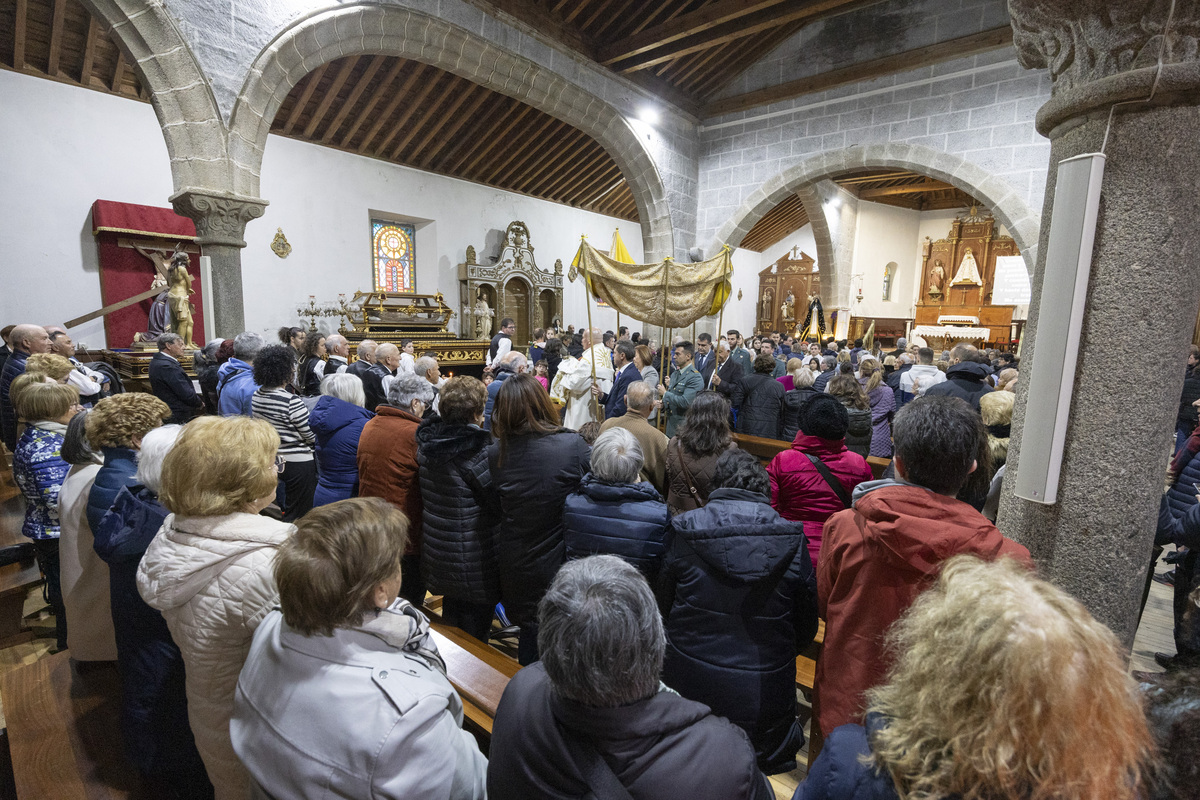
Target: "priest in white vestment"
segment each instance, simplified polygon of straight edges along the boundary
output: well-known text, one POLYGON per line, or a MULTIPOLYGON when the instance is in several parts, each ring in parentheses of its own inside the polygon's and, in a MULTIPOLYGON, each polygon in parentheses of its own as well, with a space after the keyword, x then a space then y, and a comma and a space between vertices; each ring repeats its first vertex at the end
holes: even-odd
POLYGON ((580 358, 570 365, 568 374, 564 374, 565 361, 560 364, 556 380, 566 401, 564 426, 576 431, 589 421, 603 422, 603 409, 597 419, 594 399, 591 391, 593 384, 592 364, 595 364, 595 384, 602 393, 611 391, 614 372, 608 350, 600 343, 601 334, 598 327, 584 333, 582 340, 584 350, 580 358))

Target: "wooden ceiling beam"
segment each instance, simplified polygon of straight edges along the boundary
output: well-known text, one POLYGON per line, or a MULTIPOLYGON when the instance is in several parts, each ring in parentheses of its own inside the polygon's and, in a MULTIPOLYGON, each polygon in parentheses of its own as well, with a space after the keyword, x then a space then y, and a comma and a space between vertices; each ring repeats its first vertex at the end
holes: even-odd
MULTIPOLYGON (((379 102, 385 97, 407 62, 403 59, 395 58, 389 71, 376 88, 346 133, 340 140, 339 146, 347 149, 354 136, 366 121, 379 102)), ((360 85, 365 86, 370 81, 360 81, 360 85)), ((381 60, 385 61, 389 58, 380 56, 381 60)), ((397 96, 393 94, 393 99, 397 96)))
POLYGON ((506 141, 509 133, 529 115, 534 110, 531 106, 520 104, 516 114, 512 115, 508 122, 503 124, 502 128, 490 132, 489 136, 481 136, 478 142, 450 167, 451 171, 458 172, 460 167, 468 158, 472 159, 462 167, 462 174, 473 175, 476 167, 496 149, 501 143, 506 141))
POLYGON ((431 169, 447 174, 458 175, 452 168, 459 165, 474 152, 488 141, 498 127, 506 122, 521 104, 510 97, 488 94, 489 99, 494 100, 481 108, 479 113, 469 119, 469 127, 456 135, 456 141, 449 147, 442 150, 431 164, 431 169))
MULTIPOLYGON (((361 154, 365 152, 380 130, 388 121, 401 103, 408 99, 409 92, 426 69, 426 65, 419 63, 414 63, 414 69, 407 77, 380 114, 360 143, 357 152, 361 154)), ((394 127, 392 133, 389 137, 388 142, 394 136, 398 129, 394 127)), ((376 95, 384 94, 382 86, 376 95)))
POLYGON ((329 65, 328 62, 317 67, 313 72, 309 73, 305 87, 297 99, 282 129, 283 134, 290 135, 293 129, 316 89, 329 65))
POLYGON ((425 123, 430 119, 440 105, 441 99, 452 94, 454 88, 463 80, 449 73, 444 73, 451 78, 446 88, 439 93, 439 97, 422 110, 422 106, 438 84, 441 83, 440 76, 428 82, 417 94, 400 119, 395 125, 392 133, 376 151, 381 156, 396 133, 404 131, 403 135, 387 157, 388 160, 397 161, 406 148, 420 132, 425 123))
POLYGON ((126 63, 124 53, 118 45, 117 52, 117 59, 109 86, 110 90, 115 93, 119 93, 123 82, 126 63))
POLYGON ((1013 34, 1011 26, 1007 25, 1001 27, 831 71, 767 88, 710 102, 703 109, 703 117, 713 117, 766 105, 795 97, 832 89, 877 77, 925 67, 962 57, 1011 46, 1013 34))
POLYGON ((62 44, 66 10, 68 0, 53 0, 52 22, 50 36, 47 74, 53 77, 60 77, 60 62, 62 50, 62 44))
POLYGON ((593 38, 598 41, 603 41, 609 38, 610 32, 614 27, 623 21, 628 21, 627 12, 630 5, 640 0, 621 0, 621 5, 615 8, 606 21, 602 23, 600 27, 593 32, 593 38))
POLYGON ((510 182, 517 191, 529 191, 529 186, 539 180, 549 170, 554 168, 569 169, 569 164, 577 158, 581 151, 586 148, 587 136, 577 129, 571 129, 548 148, 543 149, 540 163, 535 163, 510 182))
POLYGON ((325 91, 317 107, 303 131, 303 138, 311 139, 330 108, 337 99, 339 93, 357 65, 361 57, 356 55, 345 59, 330 85, 325 91))
POLYGON ((443 144, 437 148, 427 157, 420 160, 417 165, 423 169, 427 168, 441 155, 446 151, 456 149, 460 141, 458 134, 466 124, 476 119, 475 115, 479 110, 484 102, 495 97, 494 93, 482 87, 476 87, 479 89, 470 105, 458 115, 457 119, 442 133, 443 144))
POLYGON ((601 194, 609 190, 623 179, 623 175, 613 162, 606 157, 591 167, 574 186, 565 187, 561 188, 563 201, 573 204, 579 204, 583 202, 584 198, 595 197, 599 200, 601 194))
MULTIPOLYGON (((490 165, 485 182, 495 185, 504 185, 514 173, 540 154, 539 148, 528 146, 522 147, 518 146, 501 157, 496 166, 490 165)), ((566 124, 546 114, 545 119, 535 132, 526 138, 526 142, 541 142, 552 136, 559 134, 566 124)))
POLYGON ((320 139, 321 144, 328 144, 333 138, 344 122, 349 113, 356 105, 373 78, 386 60, 386 56, 372 56, 367 67, 356 82, 346 100, 340 107, 334 118, 320 139))
POLYGON ((28 0, 16 0, 15 11, 13 50, 13 68, 19 71, 24 69, 25 65, 27 18, 28 6, 28 0))
POLYGON ((704 6, 691 14, 686 14, 601 47, 599 53, 601 63, 608 64, 653 50, 758 12, 771 9, 783 4, 788 0, 724 0, 704 6))
POLYGON ((747 7, 745 0, 723 0, 704 8, 600 48, 598 61, 620 72, 629 72, 646 69, 660 63, 795 22, 806 24, 875 4, 881 0, 781 0, 777 2, 756 2, 749 4, 750 12, 738 13, 738 9, 747 7), (722 21, 707 25, 707 18, 714 14, 722 21))
POLYGON ((95 59, 96 47, 102 32, 99 22, 89 14, 89 20, 79 81, 85 87, 90 86, 95 59))
POLYGON ((834 178, 834 182, 843 187, 884 180, 892 179, 917 177, 917 174, 910 171, 900 171, 900 172, 860 175, 852 175, 834 178))
MULTIPOLYGON (((544 35, 561 43, 595 61, 596 53, 594 45, 566 20, 552 9, 530 0, 481 0, 484 4, 517 20, 544 35)), ((579 0, 575 0, 577 6, 585 5, 579 0)))
POLYGON ((413 148, 411 162, 418 165, 426 162, 421 158, 421 154, 435 138, 440 139, 438 145, 430 155, 434 156, 451 141, 451 137, 442 133, 448 127, 460 124, 460 112, 465 103, 480 89, 481 96, 486 96, 489 91, 467 81, 466 87, 456 93, 454 99, 446 109, 436 114, 436 120, 424 137, 421 138, 413 148))
POLYGON ((579 148, 572 161, 561 170, 562 174, 554 178, 540 190, 544 196, 567 203, 574 203, 574 199, 585 195, 598 181, 598 176, 616 167, 609 156, 601 150, 591 147, 579 148))

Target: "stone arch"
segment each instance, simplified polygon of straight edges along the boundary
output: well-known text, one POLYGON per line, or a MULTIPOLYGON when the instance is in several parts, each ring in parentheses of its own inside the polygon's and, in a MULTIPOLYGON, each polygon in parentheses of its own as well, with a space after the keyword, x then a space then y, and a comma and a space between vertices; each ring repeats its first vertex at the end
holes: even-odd
POLYGON ((255 60, 232 112, 229 139, 229 153, 235 164, 235 192, 255 196, 259 191, 259 169, 272 120, 293 85, 319 65, 347 55, 380 54, 409 58, 444 69, 478 84, 513 97, 574 126, 596 139, 614 160, 630 184, 639 211, 646 259, 652 261, 673 255, 673 233, 666 192, 656 165, 625 118, 605 101, 534 62, 504 50, 480 36, 445 21, 410 9, 378 5, 361 0, 303 16, 272 39, 255 60))
POLYGON ((809 206, 810 201, 820 202, 816 189, 817 183, 850 170, 881 167, 909 169, 949 183, 979 199, 1009 231, 1021 252, 1031 276, 1034 271, 1040 224, 1038 215, 1006 181, 959 157, 924 146, 898 143, 887 143, 852 147, 820 154, 792 166, 768 180, 750 195, 734 215, 719 228, 709 248, 712 253, 724 243, 736 247, 754 224, 776 205, 791 194, 798 194, 808 210, 818 251, 818 263, 833 263, 834 247, 824 214, 813 212, 820 206, 809 206))
POLYGON ((127 12, 119 0, 81 0, 93 16, 111 28, 113 38, 134 67, 151 96, 151 102, 163 132, 170 160, 175 194, 196 190, 230 192, 233 186, 232 164, 226 149, 226 130, 210 85, 173 19, 162 2, 142 3, 134 14, 127 12))

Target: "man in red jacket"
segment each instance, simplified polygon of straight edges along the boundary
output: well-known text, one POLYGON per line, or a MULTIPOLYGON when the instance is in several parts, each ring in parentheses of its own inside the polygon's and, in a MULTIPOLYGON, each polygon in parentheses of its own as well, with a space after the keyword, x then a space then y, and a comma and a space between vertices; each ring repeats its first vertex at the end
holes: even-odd
POLYGON ((976 466, 975 457, 980 437, 985 435, 978 413, 960 398, 934 396, 912 401, 897 414, 893 425, 895 479, 865 482, 854 488, 852 508, 833 514, 825 524, 820 558, 817 567, 819 613, 826 621, 824 644, 816 669, 817 713, 821 731, 826 735, 842 724, 862 722, 865 692, 882 682, 890 665, 884 646, 885 633, 938 574, 943 561, 966 552, 988 560, 1008 556, 1032 568, 1028 549, 1002 536, 995 526, 969 505, 954 498, 976 466))

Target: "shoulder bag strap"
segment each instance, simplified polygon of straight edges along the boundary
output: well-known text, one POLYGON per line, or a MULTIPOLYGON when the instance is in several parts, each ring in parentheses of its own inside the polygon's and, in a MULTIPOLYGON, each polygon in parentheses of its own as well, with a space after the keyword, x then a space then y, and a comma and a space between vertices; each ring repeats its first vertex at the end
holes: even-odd
POLYGON ((605 760, 590 743, 577 740, 569 732, 563 737, 593 796, 598 800, 634 800, 631 795, 605 760))
POLYGON ((803 454, 811 461, 818 472, 825 481, 835 492, 843 504, 845 508, 850 508, 852 502, 851 497, 846 491, 843 485, 836 478, 825 464, 817 457, 810 453, 803 454))
POLYGON ((700 506, 705 505, 705 499, 702 498, 696 486, 696 482, 689 469, 686 463, 682 447, 677 438, 673 438, 671 442, 675 447, 684 479, 695 502, 700 506))

